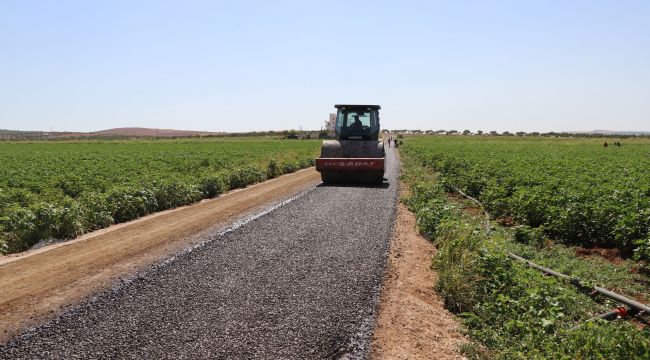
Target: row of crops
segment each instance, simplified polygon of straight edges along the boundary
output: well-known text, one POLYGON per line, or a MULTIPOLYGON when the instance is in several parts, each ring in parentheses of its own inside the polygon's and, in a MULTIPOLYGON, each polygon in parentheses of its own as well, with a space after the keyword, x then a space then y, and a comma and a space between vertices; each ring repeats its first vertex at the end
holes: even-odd
POLYGON ((223 139, 29 142, 0 142, 0 249, 0 253, 22 252, 41 240, 73 238, 83 233, 140 217, 154 212, 192 203, 201 199, 214 197, 230 189, 239 188, 312 165, 319 147, 319 141, 292 141, 264 138, 223 139))
MULTIPOLYGON (((544 266, 643 301, 647 301, 648 285, 647 276, 637 262, 629 261, 614 264, 603 258, 579 258, 571 246, 534 240, 540 232, 528 226, 504 227, 492 221, 487 225, 484 215, 473 202, 460 200, 448 194, 450 178, 430 168, 427 161, 422 161, 423 151, 432 151, 429 142, 439 141, 440 149, 445 145, 449 146, 452 154, 456 146, 472 146, 470 141, 442 138, 409 138, 402 149, 403 179, 409 186, 410 191, 404 198, 405 203, 416 216, 419 230, 433 241, 438 250, 432 262, 438 273, 436 287, 449 310, 458 315, 471 341, 461 347, 462 354, 472 359, 650 359, 650 331, 634 321, 627 320, 607 321, 587 321, 594 316, 606 312, 620 305, 606 298, 581 290, 571 283, 547 276, 508 257, 508 253, 513 252, 544 266)), ((552 147, 554 143, 537 144, 531 141, 532 146, 552 147)), ((509 144, 497 142, 501 147, 509 144)))
POLYGON ((614 247, 628 253, 634 252, 641 257, 649 257, 650 250, 650 140, 628 139, 619 147, 604 147, 600 140, 580 139, 437 137, 410 137, 402 151, 427 168, 440 173, 440 181, 447 191, 457 188, 480 200, 491 214, 499 218, 510 219, 516 223, 536 228, 546 236, 563 243, 586 246, 614 247))

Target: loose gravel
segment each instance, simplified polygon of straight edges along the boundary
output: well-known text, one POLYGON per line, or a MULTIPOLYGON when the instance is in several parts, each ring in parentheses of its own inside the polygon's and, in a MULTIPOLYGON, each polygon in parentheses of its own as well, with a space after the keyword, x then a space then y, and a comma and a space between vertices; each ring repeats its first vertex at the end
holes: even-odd
POLYGON ((82 305, 0 347, 0 358, 25 359, 75 359, 79 358, 124 359, 159 358, 163 359, 232 358, 252 359, 363 358, 367 355, 394 220, 398 189, 399 165, 393 149, 387 148, 387 181, 380 187, 350 187, 319 186, 291 202, 228 233, 210 236, 203 245, 152 268, 111 291, 100 294, 82 305))

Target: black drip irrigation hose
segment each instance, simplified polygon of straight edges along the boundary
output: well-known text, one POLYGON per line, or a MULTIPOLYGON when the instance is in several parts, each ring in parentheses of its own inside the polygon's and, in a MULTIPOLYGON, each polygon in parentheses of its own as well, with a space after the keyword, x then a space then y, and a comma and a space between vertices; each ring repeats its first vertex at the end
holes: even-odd
POLYGON ((623 307, 619 307, 612 310, 602 314, 598 315, 587 320, 588 321, 593 321, 599 319, 610 320, 614 320, 618 318, 624 318, 628 316, 630 312, 627 308, 623 307))
MULTIPOLYGON (((593 317, 586 320, 585 323, 590 322, 601 319, 599 320, 613 321, 619 319, 623 319, 635 314, 634 310, 624 307, 617 307, 617 308, 602 314, 593 317)), ((571 328, 571 330, 577 330, 581 324, 579 324, 571 328)))
POLYGON ((550 275, 567 280, 572 284, 581 289, 595 292, 615 301, 628 306, 630 310, 623 308, 618 308, 603 314, 601 314, 586 321, 591 321, 598 319, 612 320, 620 317, 622 318, 631 315, 646 315, 650 314, 650 306, 639 302, 601 287, 585 285, 586 284, 576 277, 571 277, 567 275, 539 265, 513 253, 507 253, 510 258, 526 263, 529 266, 550 275))
MULTIPOLYGON (((639 302, 601 287, 595 286, 587 285, 580 279, 576 277, 571 277, 567 275, 545 267, 541 266, 513 253, 509 252, 507 255, 511 258, 525 263, 529 266, 545 273, 568 281, 575 286, 582 290, 598 293, 612 300, 616 301, 629 307, 630 308, 620 307, 612 310, 589 319, 586 321, 592 321, 598 319, 613 320, 619 318, 624 318, 631 314, 633 316, 650 315, 650 306, 639 302)), ((485 210, 485 206, 478 200, 468 195, 456 187, 450 186, 453 190, 472 201, 483 208, 486 216, 486 226, 488 233, 490 229, 489 221, 490 217, 489 213, 485 210)))
POLYGON ((486 232, 489 233, 491 229, 490 222, 490 214, 485 210, 485 206, 477 199, 467 194, 461 190, 454 186, 451 186, 452 189, 461 195, 465 197, 475 203, 483 209, 486 218, 485 221, 486 232))

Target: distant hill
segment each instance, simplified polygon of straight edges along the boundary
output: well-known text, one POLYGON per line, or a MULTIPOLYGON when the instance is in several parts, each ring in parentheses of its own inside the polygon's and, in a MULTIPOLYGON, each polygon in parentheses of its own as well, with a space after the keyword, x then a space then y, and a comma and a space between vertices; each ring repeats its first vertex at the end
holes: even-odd
POLYGON ((115 128, 89 133, 90 136, 112 136, 135 137, 181 137, 196 136, 217 135, 221 135, 225 133, 186 130, 164 129, 141 128, 135 127, 128 127, 124 128, 115 128))
POLYGON ((130 127, 128 128, 116 128, 92 132, 55 132, 10 130, 0 129, 0 140, 30 140, 53 139, 78 138, 121 138, 144 137, 179 137, 210 136, 223 135, 226 133, 220 132, 213 132, 186 130, 164 129, 158 129, 130 127))

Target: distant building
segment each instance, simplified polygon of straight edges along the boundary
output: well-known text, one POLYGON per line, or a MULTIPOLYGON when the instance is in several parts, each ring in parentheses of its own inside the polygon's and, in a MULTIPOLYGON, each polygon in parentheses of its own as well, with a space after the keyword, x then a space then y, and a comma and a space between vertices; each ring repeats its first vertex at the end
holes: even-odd
POLYGON ((324 127, 326 131, 333 132, 335 131, 336 115, 335 113, 330 113, 329 116, 328 120, 325 122, 325 126, 324 127))

